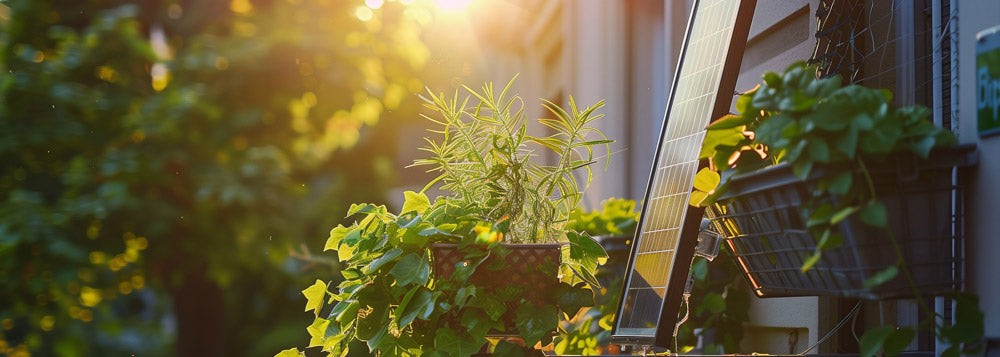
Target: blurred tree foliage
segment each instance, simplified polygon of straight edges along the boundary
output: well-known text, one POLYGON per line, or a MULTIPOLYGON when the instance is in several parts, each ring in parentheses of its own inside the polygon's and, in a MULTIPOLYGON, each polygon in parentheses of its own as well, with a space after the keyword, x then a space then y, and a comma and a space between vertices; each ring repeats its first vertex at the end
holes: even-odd
POLYGON ((420 25, 429 21, 430 13, 419 4, 386 1, 250 0, 215 1, 185 0, 0 0, 0 262, 0 355, 107 355, 124 353, 196 355, 262 355, 300 339, 304 319, 296 274, 303 264, 287 258, 290 250, 305 242, 314 247, 344 215, 342 202, 380 201, 393 173, 394 123, 413 116, 417 106, 407 103, 423 86, 422 69, 430 54, 420 37, 420 25))

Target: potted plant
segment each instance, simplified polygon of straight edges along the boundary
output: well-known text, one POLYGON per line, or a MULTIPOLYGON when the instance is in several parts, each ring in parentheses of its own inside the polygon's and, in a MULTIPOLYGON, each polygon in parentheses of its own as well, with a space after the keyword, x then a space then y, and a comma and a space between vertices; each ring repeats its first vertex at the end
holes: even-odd
MULTIPOLYGON (((766 73, 762 85, 741 95, 735 105, 740 114, 724 116, 708 126, 701 157, 710 161, 710 167, 697 173, 691 204, 707 206, 717 230, 727 238, 727 244, 757 295, 834 295, 880 298, 957 291, 956 262, 952 257, 953 244, 960 244, 961 228, 951 214, 953 199, 960 199, 961 192, 952 183, 952 168, 976 161, 971 147, 955 147, 955 135, 926 120, 929 110, 921 106, 891 107, 891 92, 854 85, 843 86, 839 77, 817 79, 812 68, 800 63, 790 67, 782 74, 766 73)), ((861 341, 863 354, 871 355, 883 347, 888 354, 898 353, 912 338, 913 330, 889 327, 871 331, 861 341)), ((924 305, 924 312, 931 317, 936 316, 924 305)))
MULTIPOLYGON (((333 228, 324 250, 337 250, 343 281, 320 280, 302 292, 307 298, 306 311, 315 311, 315 322, 307 329, 312 337, 310 344, 336 356, 345 354, 351 341, 364 341, 370 351, 388 355, 422 355, 465 356, 492 351, 503 355, 539 353, 531 347, 550 342, 561 315, 572 316, 593 302, 592 286, 600 286, 594 275, 598 265, 607 259, 604 249, 587 235, 564 229, 569 214, 579 203, 582 190, 589 182, 594 146, 611 143, 592 125, 603 102, 579 111, 572 96, 566 109, 547 101, 543 104, 555 117, 537 121, 555 132, 546 138, 528 135, 522 98, 508 95, 513 79, 498 94, 488 82, 479 92, 466 87, 467 97, 429 93, 425 99, 437 138, 426 137, 428 157, 414 162, 439 175, 418 192, 405 192, 405 201, 399 213, 390 212, 384 205, 352 204, 347 216, 357 218, 355 224, 333 228), (540 150, 552 150, 557 160, 547 163, 541 159, 540 150), (432 200, 425 193, 438 185, 445 193, 432 200), (490 339, 486 336, 516 336, 521 340, 490 339), (587 182, 578 182, 574 173, 584 171, 587 182)), ((296 348, 281 352, 298 356, 296 348)))

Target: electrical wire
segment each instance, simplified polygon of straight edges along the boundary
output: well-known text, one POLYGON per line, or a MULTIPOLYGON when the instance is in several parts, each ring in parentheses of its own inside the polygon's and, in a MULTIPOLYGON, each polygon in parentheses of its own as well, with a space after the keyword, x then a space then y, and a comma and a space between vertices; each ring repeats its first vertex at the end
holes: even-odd
POLYGON ((679 328, 682 324, 688 320, 690 313, 689 299, 692 294, 688 291, 683 292, 683 304, 685 307, 685 315, 680 321, 676 323, 674 330, 673 336, 674 342, 674 348, 675 352, 679 353, 678 334, 679 328))
POLYGON ((828 339, 846 323, 850 319, 857 314, 862 304, 863 300, 859 300, 858 302, 846 316, 835 326, 825 335, 821 338, 815 343, 802 352, 798 353, 797 356, 800 356, 804 355, 812 350, 828 339))

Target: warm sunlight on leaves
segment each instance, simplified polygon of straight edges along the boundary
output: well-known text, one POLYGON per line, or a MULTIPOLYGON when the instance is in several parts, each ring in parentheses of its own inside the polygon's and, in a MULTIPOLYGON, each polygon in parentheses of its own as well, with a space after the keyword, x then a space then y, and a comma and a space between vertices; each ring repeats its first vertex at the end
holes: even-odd
POLYGON ((317 279, 313 285, 303 290, 302 294, 306 297, 307 301, 306 307, 304 311, 314 310, 317 315, 322 307, 326 292, 326 284, 321 280, 317 279))
POLYGON ((302 356, 301 352, 296 348, 290 348, 292 349, 287 349, 280 352, 273 357, 297 357, 302 356))

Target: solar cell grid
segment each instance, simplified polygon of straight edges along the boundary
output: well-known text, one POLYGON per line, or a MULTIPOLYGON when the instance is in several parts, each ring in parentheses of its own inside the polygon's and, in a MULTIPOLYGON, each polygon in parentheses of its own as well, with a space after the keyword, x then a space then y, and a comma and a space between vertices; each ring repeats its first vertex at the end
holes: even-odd
MULTIPOLYGON (((694 4, 685 41, 669 99, 665 122, 645 198, 640 221, 640 228, 634 240, 626 285, 612 339, 624 342, 646 340, 660 344, 663 333, 658 329, 665 328, 672 332, 674 326, 658 326, 665 321, 673 321, 674 316, 662 316, 674 290, 683 288, 683 280, 679 286, 669 286, 678 279, 671 274, 676 270, 675 260, 690 260, 690 254, 681 248, 689 208, 688 203, 695 174, 699 167, 698 155, 705 135, 704 127, 712 118, 723 83, 723 73, 732 62, 729 58, 731 46, 730 39, 736 38, 745 43, 750 21, 738 21, 738 15, 751 16, 755 0, 698 0, 694 4)), ((672 311, 676 316, 676 309, 666 309, 668 315, 672 311)), ((733 47, 742 51, 743 44, 733 47)))

